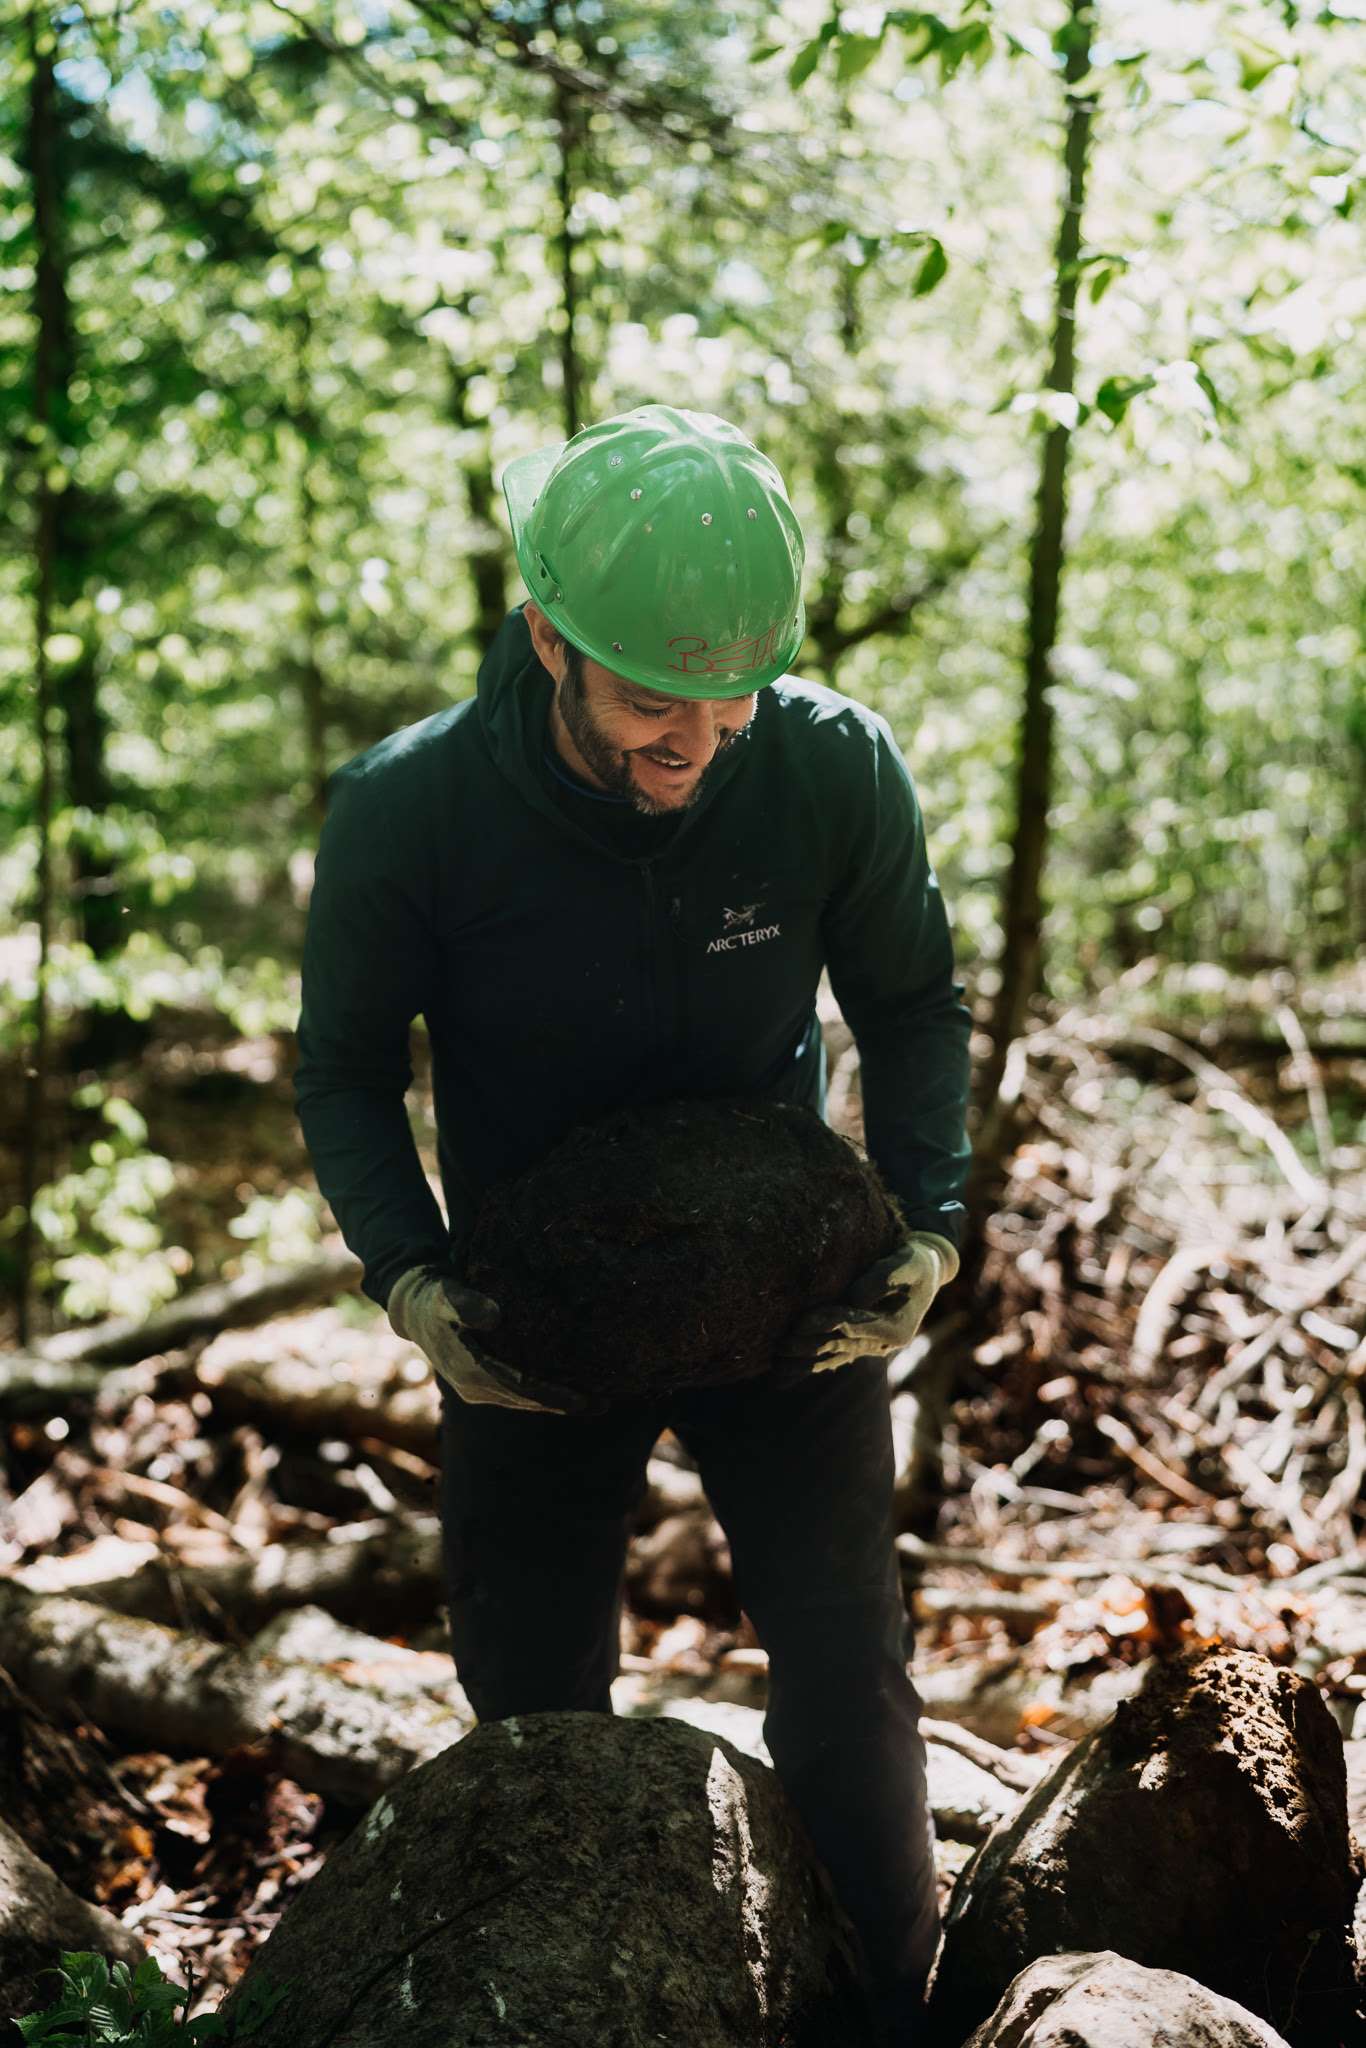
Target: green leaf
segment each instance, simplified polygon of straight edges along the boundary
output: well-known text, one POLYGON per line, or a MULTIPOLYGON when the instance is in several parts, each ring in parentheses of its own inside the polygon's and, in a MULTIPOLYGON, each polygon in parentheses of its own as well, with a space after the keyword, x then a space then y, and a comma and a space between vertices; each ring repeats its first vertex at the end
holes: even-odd
POLYGON ((103 1995, 109 1984, 109 1967, 105 1956, 92 1952, 62 1952, 60 1958, 61 1968, 69 1989, 76 1996, 95 1997, 103 1995))
POLYGON ((851 33, 841 36, 837 64, 837 78, 840 83, 847 83, 867 69, 881 50, 883 37, 851 33))
POLYGON ((942 245, 937 238, 931 237, 929 246, 915 278, 912 289, 914 297, 924 296, 938 284, 946 273, 948 267, 946 255, 942 245))
POLYGON ((27 2041, 56 2042, 72 2041, 84 2044, 87 2035, 86 2018, 88 2007, 84 1999, 78 2003, 63 2000, 38 2014, 15 2021, 27 2041))
POLYGON ((1138 395, 1154 386, 1157 380, 1151 376, 1135 379, 1116 376, 1104 380, 1096 392, 1095 405, 1117 424, 1122 418, 1130 402, 1138 395))
POLYGON ((803 46, 788 69, 788 82, 794 89, 799 88, 814 71, 827 38, 820 35, 803 46))
POLYGON ((755 65, 769 61, 774 57, 783 54, 783 46, 771 43, 759 45, 755 50, 751 52, 748 60, 750 64, 755 65))

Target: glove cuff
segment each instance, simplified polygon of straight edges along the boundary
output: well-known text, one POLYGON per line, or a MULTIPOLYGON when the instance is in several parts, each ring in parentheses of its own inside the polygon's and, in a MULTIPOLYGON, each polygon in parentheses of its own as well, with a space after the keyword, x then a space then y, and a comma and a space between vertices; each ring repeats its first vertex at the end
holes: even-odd
POLYGON ((407 1324, 408 1314, 421 1290, 429 1284, 435 1269, 429 1265, 418 1265, 405 1270, 394 1283, 387 1300, 386 1310, 391 1326, 399 1336, 410 1342, 417 1342, 407 1324))
POLYGON ((920 1231, 912 1231, 907 1239, 909 1243, 922 1245, 934 1254, 938 1263, 939 1276, 937 1288, 941 1288, 955 1278, 960 1269, 960 1260, 958 1250, 950 1240, 936 1233, 920 1231))

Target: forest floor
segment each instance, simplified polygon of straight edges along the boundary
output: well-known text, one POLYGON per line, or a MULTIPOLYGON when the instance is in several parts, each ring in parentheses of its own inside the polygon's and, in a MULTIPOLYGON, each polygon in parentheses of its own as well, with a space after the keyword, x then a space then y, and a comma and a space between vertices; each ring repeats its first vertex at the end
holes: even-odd
MULTIPOLYGON (((905 1579, 925 1711, 1024 1755, 1046 1756, 1104 1719, 1150 1655, 1201 1640, 1253 1648, 1316 1679, 1346 1736, 1366 1737, 1366 1562, 1360 1504, 1366 1449, 1366 971, 1307 988, 1270 977, 1236 983, 1208 968, 1158 980, 1136 972, 1100 1001, 1039 1023, 1007 1077, 1020 1131, 977 1258, 893 1370, 905 1579)), ((212 1334, 112 1377, 106 1396, 0 1402, 0 1582, 120 1604, 117 1586, 157 1584, 169 1625, 253 1657, 302 1596, 281 1559, 406 1536, 422 1555, 421 1569, 326 1579, 307 1604, 337 1617, 337 1640, 287 1653, 382 1696, 462 1704, 452 1677, 434 1546, 437 1397, 424 1365, 352 1291, 250 1327, 212 1334)), ((158 1726, 155 1700, 119 1719, 51 1713, 113 1773, 126 1819, 95 1853, 71 1834, 62 1877, 124 1922, 211 2008, 369 1801, 307 1787, 281 1768, 270 1740, 190 1744, 158 1726)), ((178 1173, 159 1220, 184 1251, 187 1287, 251 1269, 253 1254, 226 1226, 249 1203, 313 1184, 291 1105, 287 1038, 236 1039, 210 1018, 173 1016, 112 1075, 178 1173)), ((683 1452, 666 1437, 628 1570, 618 1711, 652 1711, 683 1698, 743 1739, 765 1704, 765 1659, 731 1592, 724 1540, 690 1484, 683 1452)), ((842 1025, 830 1018, 832 1121, 858 1133, 857 1069, 842 1025)), ((971 1848, 946 1841, 940 1875, 946 1892, 971 1848)), ((433 1166, 429 1104, 418 1135, 433 1166)))

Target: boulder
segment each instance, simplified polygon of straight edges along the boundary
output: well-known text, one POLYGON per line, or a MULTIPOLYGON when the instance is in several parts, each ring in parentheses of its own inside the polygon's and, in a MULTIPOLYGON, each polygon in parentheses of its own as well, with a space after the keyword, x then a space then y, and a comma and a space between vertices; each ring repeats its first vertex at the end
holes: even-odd
POLYGON ((1313 1683, 1253 1652, 1201 1646, 1155 1664, 1142 1689, 1105 1726, 1082 1739, 982 1844, 956 1887, 931 1994, 935 2039, 957 2045, 985 2019, 1016 1975, 1042 1955, 1111 1949, 1147 1967, 1186 1975, 1261 2015, 1296 2048, 1363 2039, 1355 2009, 1353 1910, 1361 1875, 1347 1825, 1345 1768, 1340 1734, 1313 1683))
POLYGON ((1171 1970, 1146 1968, 1111 1950, 1095 1954, 1064 1954, 1040 1958, 1014 1979, 992 2016, 975 2031, 963 2048, 1160 2048, 1179 2043, 1182 2048, 1287 2048, 1282 2036, 1246 2008, 1171 1970))
POLYGON ((721 1738, 672 1720, 631 1720, 589 1713, 551 1713, 487 1723, 401 1780, 373 1808, 284 1915, 222 2007, 225 2017, 255 2007, 252 2048, 483 2048, 659 2048, 833 2048, 870 2048, 875 2036, 853 1936, 774 1773, 721 1738))
POLYGON ((488 1190, 479 1206, 463 1268, 468 1284, 501 1304, 502 1321, 478 1337, 485 1351, 533 1375, 612 1399, 643 1398, 685 1387, 731 1383, 767 1371, 778 1339, 801 1311, 840 1300, 850 1280, 892 1249, 905 1233, 894 1205, 867 1159, 807 1108, 768 1101, 669 1101, 622 1111, 572 1132, 522 1176, 488 1190))

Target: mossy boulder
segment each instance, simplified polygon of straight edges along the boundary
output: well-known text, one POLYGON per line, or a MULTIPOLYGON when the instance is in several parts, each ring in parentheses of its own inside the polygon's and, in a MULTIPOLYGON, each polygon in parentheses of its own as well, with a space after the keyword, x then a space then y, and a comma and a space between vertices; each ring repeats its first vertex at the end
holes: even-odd
POLYGON ((904 1234, 899 1214, 872 1165, 807 1108, 765 1101, 669 1101, 622 1111, 571 1133, 527 1173, 488 1192, 477 1215, 465 1267, 466 1280, 501 1304, 502 1322, 478 1338, 485 1351, 533 1375, 611 1399, 648 1398, 681 1388, 722 1385, 754 1377, 771 1368, 776 1342, 803 1310, 841 1300, 851 1280, 894 1248, 904 1234))

